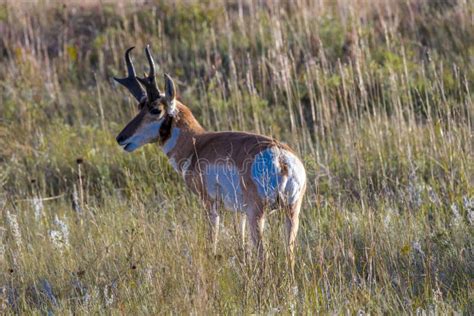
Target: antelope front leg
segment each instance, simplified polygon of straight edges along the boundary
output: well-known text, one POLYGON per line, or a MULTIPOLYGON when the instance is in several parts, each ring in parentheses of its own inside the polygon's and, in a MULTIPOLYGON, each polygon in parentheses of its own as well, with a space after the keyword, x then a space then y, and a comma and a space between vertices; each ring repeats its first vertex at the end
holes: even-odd
POLYGON ((218 239, 219 227, 220 218, 219 216, 217 203, 210 203, 207 207, 207 216, 209 224, 209 238, 211 242, 212 246, 213 254, 216 255, 217 251, 217 243, 218 239))

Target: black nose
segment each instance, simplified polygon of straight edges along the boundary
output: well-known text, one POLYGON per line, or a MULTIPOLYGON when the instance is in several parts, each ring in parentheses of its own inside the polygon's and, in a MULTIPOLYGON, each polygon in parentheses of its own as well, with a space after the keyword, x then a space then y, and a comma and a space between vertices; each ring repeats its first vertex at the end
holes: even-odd
POLYGON ((119 134, 116 138, 117 141, 120 145, 124 140, 125 142, 126 137, 123 135, 119 134))

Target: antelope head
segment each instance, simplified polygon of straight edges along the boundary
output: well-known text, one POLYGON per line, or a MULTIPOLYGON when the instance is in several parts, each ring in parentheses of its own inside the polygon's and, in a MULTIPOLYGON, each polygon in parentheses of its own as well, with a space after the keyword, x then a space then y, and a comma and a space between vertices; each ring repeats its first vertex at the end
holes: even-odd
POLYGON ((165 125, 170 125, 173 117, 177 112, 175 96, 176 98, 176 92, 174 83, 170 76, 166 74, 164 75, 165 83, 165 93, 163 94, 158 88, 156 83, 155 64, 148 45, 145 50, 149 65, 149 73, 143 78, 137 77, 130 55, 131 50, 135 47, 128 48, 125 54, 125 59, 128 71, 128 77, 124 78, 113 78, 128 89, 138 102, 138 113, 126 126, 119 134, 116 139, 120 146, 122 146, 126 151, 131 152, 148 143, 159 142, 161 137, 160 132, 165 125))

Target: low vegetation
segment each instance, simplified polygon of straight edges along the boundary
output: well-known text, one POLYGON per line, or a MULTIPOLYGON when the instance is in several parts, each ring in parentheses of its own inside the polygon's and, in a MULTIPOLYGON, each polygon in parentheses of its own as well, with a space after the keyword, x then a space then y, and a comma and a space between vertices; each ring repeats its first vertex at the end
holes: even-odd
POLYGON ((325 314, 384 313, 442 314, 474 312, 474 235, 473 142, 474 34, 472 2, 462 0, 352 1, 146 1, 85 1, 59 4, 55 1, 2 1, 0 9, 0 313, 51 313, 228 314, 321 313, 325 314), (127 47, 136 46, 135 63, 141 72, 147 64, 141 51, 149 42, 161 72, 171 73, 178 86, 179 99, 189 106, 208 130, 246 130, 274 136, 295 148, 305 162, 310 182, 302 210, 295 279, 291 279, 285 257, 283 219, 278 212, 270 217, 266 229, 267 265, 261 278, 248 246, 242 247, 236 225, 238 214, 224 213, 217 257, 209 254, 205 215, 197 199, 187 190, 156 145, 148 145, 131 155, 123 152, 114 138, 135 112, 135 101, 110 78, 125 74, 123 54, 127 47))

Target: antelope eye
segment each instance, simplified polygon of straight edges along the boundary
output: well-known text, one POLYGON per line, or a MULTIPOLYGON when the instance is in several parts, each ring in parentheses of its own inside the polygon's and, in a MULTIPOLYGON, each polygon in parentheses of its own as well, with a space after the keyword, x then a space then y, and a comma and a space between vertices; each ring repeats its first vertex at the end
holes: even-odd
POLYGON ((150 114, 157 115, 161 113, 160 109, 156 108, 152 108, 151 110, 150 108, 150 114))

